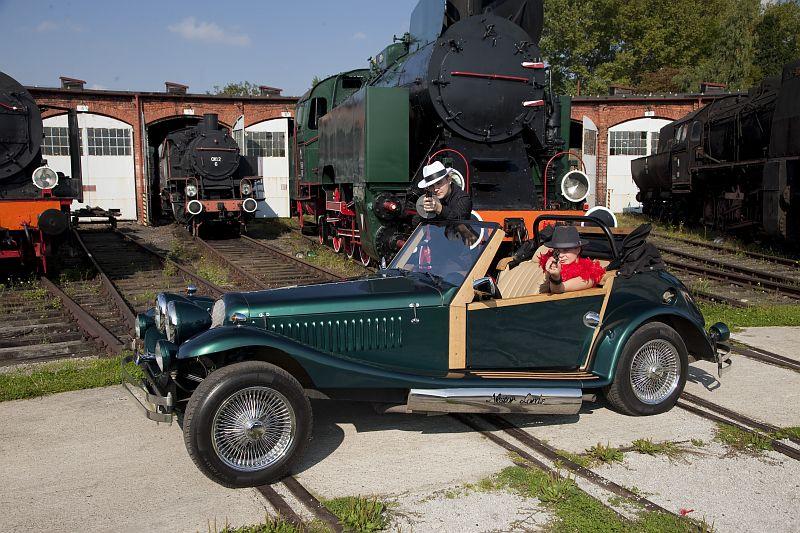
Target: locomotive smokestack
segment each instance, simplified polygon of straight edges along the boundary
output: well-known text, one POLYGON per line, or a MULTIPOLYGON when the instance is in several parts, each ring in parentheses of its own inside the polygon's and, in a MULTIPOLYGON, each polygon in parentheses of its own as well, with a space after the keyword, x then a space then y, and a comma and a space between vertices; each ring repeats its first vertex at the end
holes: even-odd
POLYGON ((208 113, 203 115, 203 127, 208 131, 214 131, 218 129, 218 115, 214 113, 208 113))

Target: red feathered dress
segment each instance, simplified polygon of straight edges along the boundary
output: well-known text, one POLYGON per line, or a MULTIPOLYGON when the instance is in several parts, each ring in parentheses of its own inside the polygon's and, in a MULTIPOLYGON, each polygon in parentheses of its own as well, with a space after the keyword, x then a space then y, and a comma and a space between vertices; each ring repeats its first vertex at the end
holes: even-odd
MULTIPOLYGON (((578 257, 575 262, 567 264, 561 264, 561 276, 563 281, 578 277, 587 281, 591 280, 595 286, 599 284, 605 273, 605 269, 600 265, 598 261, 587 258, 578 257)), ((553 254, 552 249, 546 253, 540 256, 540 265, 542 269, 546 271, 546 264, 553 254)))

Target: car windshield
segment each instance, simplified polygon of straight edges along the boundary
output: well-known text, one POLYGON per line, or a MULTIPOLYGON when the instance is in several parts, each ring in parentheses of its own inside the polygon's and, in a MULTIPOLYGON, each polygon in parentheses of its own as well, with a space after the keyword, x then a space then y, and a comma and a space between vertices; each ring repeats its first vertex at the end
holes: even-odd
POLYGON ((461 221, 459 222, 447 222, 425 223, 419 225, 388 267, 408 273, 420 274, 430 278, 437 283, 443 282, 458 286, 462 284, 467 275, 483 252, 497 228, 497 225, 471 221, 461 221))

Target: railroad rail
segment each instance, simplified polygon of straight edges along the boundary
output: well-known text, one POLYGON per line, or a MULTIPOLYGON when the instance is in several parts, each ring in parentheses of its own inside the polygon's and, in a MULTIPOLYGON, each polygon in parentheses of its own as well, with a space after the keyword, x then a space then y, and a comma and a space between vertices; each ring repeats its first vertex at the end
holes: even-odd
POLYGON ((758 361, 782 368, 795 371, 800 372, 800 361, 776 354, 762 349, 749 346, 739 343, 733 342, 731 348, 733 353, 758 361))
POLYGON ((68 358, 75 358, 96 356, 100 348, 76 323, 46 280, 40 278, 23 287, 3 289, 0 301, 0 311, 3 315, 3 323, 0 327, 0 366, 6 366, 68 358))
MULTIPOLYGON (((451 414, 450 416, 504 449, 523 458, 524 462, 514 460, 516 465, 529 469, 531 464, 556 478, 564 477, 555 464, 582 478, 603 490, 624 498, 641 506, 649 511, 679 516, 642 496, 559 454, 557 450, 498 415, 477 415, 451 414), (491 428, 502 431, 523 445, 523 449, 493 432, 491 428), (490 428, 482 427, 475 421, 477 418, 492 427, 490 428)), ((593 496, 589 495, 614 512, 621 518, 627 520, 627 518, 617 510, 593 496)))
MULTIPOLYGON (((293 476, 288 476, 279 482, 290 491, 293 496, 321 522, 335 533, 343 532, 343 527, 337 518, 293 476)), ((262 495, 273 508, 279 517, 301 529, 306 525, 301 517, 275 489, 271 484, 257 487, 258 492, 262 495)))
POLYGON ((303 261, 263 242, 246 236, 241 236, 235 239, 219 240, 206 240, 195 237, 195 241, 215 259, 229 268, 238 279, 243 287, 251 290, 281 287, 291 285, 301 285, 343 279, 338 274, 303 261))
POLYGON ((104 231, 74 231, 77 242, 84 251, 98 274, 100 290, 107 300, 112 301, 124 324, 124 330, 128 332, 133 330, 136 314, 152 306, 156 294, 164 290, 176 292, 182 292, 188 284, 194 284, 204 293, 217 297, 224 293, 224 289, 210 282, 183 266, 156 252, 152 247, 117 230, 104 231))
MULTIPOLYGON (((713 403, 683 391, 676 406, 701 417, 719 424, 726 424, 752 435, 756 435, 769 438, 773 450, 795 460, 800 460, 800 449, 788 445, 773 436, 780 429, 773 426, 713 403)), ((788 437, 788 439, 796 444, 800 443, 795 437, 788 437)))
POLYGON ((684 237, 676 236, 654 231, 652 235, 657 238, 675 241, 717 251, 731 254, 744 256, 749 258, 767 262, 800 269, 800 260, 783 257, 744 250, 707 241, 701 241, 684 237))

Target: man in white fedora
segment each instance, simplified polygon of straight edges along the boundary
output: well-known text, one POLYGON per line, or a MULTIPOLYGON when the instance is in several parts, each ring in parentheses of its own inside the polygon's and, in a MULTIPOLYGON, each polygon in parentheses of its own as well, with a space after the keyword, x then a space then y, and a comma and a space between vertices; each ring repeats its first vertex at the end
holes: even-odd
POLYGON ((418 182, 418 187, 426 192, 422 205, 423 210, 428 214, 427 220, 469 220, 472 209, 471 196, 454 183, 450 174, 453 169, 445 167, 439 160, 423 167, 423 179, 418 182))

